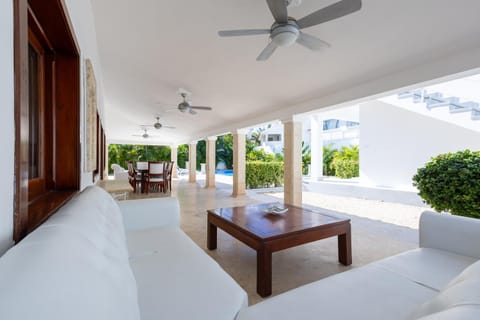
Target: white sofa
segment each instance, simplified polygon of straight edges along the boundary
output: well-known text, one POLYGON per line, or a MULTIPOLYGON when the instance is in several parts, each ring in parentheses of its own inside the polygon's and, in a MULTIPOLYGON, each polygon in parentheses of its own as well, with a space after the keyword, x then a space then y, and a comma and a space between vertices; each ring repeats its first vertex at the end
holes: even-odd
POLYGON ((185 234, 179 228, 179 209, 177 199, 171 198, 125 201, 118 204, 104 191, 97 187, 89 187, 70 201, 48 220, 0 258, 0 320, 19 320, 33 319, 46 320, 68 320, 206 319, 234 319, 240 309, 247 305, 247 295, 229 275, 185 234))
POLYGON ((295 289, 274 297, 241 311, 237 320, 268 319, 297 319, 363 319, 367 320, 382 319, 420 319, 427 320, 440 319, 480 319, 480 220, 459 217, 429 212, 424 212, 421 217, 419 226, 420 248, 378 261, 363 267, 356 268, 295 289))
POLYGON ((120 166, 121 165, 116 164, 112 164, 111 167, 113 171, 115 180, 128 180, 128 170, 125 169, 120 166))

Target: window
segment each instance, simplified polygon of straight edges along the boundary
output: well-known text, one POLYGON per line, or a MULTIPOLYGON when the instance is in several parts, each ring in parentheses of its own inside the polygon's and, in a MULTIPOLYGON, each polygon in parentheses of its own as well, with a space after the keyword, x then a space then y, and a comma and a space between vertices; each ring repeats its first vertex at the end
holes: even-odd
POLYGON ((46 138, 43 128, 45 127, 45 99, 46 95, 45 90, 45 54, 46 50, 39 39, 35 34, 34 29, 29 29, 28 60, 28 143, 28 177, 29 201, 33 200, 46 191, 45 170, 46 138))
POLYGON ((50 216, 79 190, 80 179, 80 66, 78 46, 70 28, 70 22, 62 1, 52 0, 14 0, 15 94, 15 201, 14 224, 14 241, 18 242, 50 216))
POLYGON ((269 134, 268 137, 268 142, 280 142, 281 140, 281 134, 269 134))

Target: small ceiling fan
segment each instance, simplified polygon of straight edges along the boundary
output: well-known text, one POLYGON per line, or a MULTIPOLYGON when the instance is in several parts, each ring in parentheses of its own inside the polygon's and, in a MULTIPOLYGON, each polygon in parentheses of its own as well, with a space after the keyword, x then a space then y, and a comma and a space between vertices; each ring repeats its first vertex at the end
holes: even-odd
POLYGON ((178 92, 183 99, 183 101, 178 104, 177 108, 180 112, 185 113, 189 113, 193 115, 197 114, 198 113, 194 110, 200 110, 211 111, 212 109, 211 107, 205 106, 192 106, 190 101, 187 101, 187 97, 191 94, 189 92, 183 89, 179 89, 179 91, 178 92))
POLYGON ((172 129, 176 129, 176 127, 168 125, 167 125, 160 123, 160 118, 158 115, 156 118, 156 122, 152 125, 143 125, 141 126, 142 128, 147 127, 152 127, 156 129, 167 128, 172 129))
POLYGON ((140 135, 139 134, 135 134, 131 136, 137 137, 141 137, 145 139, 147 139, 151 137, 156 137, 154 134, 153 136, 149 134, 147 129, 145 128, 143 128, 141 129, 145 132, 144 133, 140 135))
POLYGON ((298 20, 288 16, 287 7, 293 0, 266 0, 266 1, 275 21, 270 29, 227 30, 218 32, 219 36, 224 37, 231 37, 270 34, 270 41, 266 47, 257 58, 257 61, 265 61, 273 54, 278 47, 285 47, 297 43, 311 50, 316 51, 330 46, 330 44, 311 35, 305 33, 301 31, 306 28, 321 24, 344 16, 360 10, 362 6, 362 0, 343 0, 316 11, 298 20))

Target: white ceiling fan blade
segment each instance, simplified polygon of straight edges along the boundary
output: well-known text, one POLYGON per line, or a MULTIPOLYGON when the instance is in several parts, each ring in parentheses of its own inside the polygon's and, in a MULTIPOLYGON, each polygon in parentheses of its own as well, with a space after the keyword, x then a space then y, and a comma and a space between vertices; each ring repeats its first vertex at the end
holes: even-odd
POLYGON ((329 48, 330 44, 311 35, 302 32, 298 35, 300 36, 297 38, 297 43, 313 51, 317 51, 322 49, 325 48, 329 48))
POLYGON ((197 112, 191 109, 189 111, 190 114, 195 115, 197 114, 197 112))
POLYGON ((212 110, 212 108, 207 106, 190 106, 191 109, 204 110, 212 110))
POLYGON ((272 14, 275 19, 276 22, 281 24, 283 23, 287 23, 288 21, 287 1, 285 0, 267 0, 267 3, 272 14))
POLYGON ((277 47, 277 45, 272 41, 270 41, 268 45, 266 47, 260 54, 257 58, 256 60, 259 61, 264 61, 268 59, 275 51, 277 47))
POLYGON ((259 35, 270 34, 270 29, 246 29, 242 30, 223 30, 218 32, 219 37, 227 37, 246 36, 259 35))
POLYGON ((343 0, 338 2, 319 10, 308 15, 296 21, 301 30, 302 29, 317 25, 326 22, 336 19, 357 11, 361 9, 362 5, 362 0, 343 0))
POLYGON ((162 124, 162 128, 175 129, 177 128, 175 126, 163 125, 162 124))

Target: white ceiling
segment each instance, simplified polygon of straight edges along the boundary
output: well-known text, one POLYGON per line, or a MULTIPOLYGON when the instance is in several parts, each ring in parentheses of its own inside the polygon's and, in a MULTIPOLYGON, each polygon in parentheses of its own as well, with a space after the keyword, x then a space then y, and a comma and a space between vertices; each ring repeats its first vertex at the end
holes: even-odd
MULTIPOLYGON (((311 52, 298 45, 278 49, 268 62, 256 62, 256 57, 267 44, 267 36, 218 38, 217 30, 244 28, 269 28, 273 19, 264 0, 92 0, 105 90, 106 129, 109 141, 166 144, 185 142, 214 134, 323 107, 318 99, 344 92, 351 92, 337 99, 355 98, 383 89, 381 78, 399 75, 387 85, 397 87, 412 84, 417 69, 420 80, 427 80, 434 76, 442 76, 480 66, 480 59, 458 59, 469 52, 480 52, 480 24, 478 20, 480 0, 363 0, 363 10, 348 16, 304 30, 332 44, 332 48, 319 52, 311 52), (196 116, 164 111, 173 107, 180 101, 177 91, 181 86, 193 93, 191 98, 194 104, 213 106, 214 112, 201 112, 196 116), (163 123, 176 126, 176 130, 162 129, 154 133, 160 135, 147 141, 131 135, 141 133, 139 124, 154 123, 156 114, 160 114, 163 123), (351 90, 365 87, 366 83, 379 83, 366 90, 351 90), (437 61, 437 68, 420 68, 437 61), (408 69, 410 73, 406 77, 403 71, 408 69), (439 64, 444 59, 450 63, 439 64)), ((299 19, 309 13, 335 2, 335 0, 303 0, 301 6, 290 8, 289 15, 299 19)))

